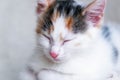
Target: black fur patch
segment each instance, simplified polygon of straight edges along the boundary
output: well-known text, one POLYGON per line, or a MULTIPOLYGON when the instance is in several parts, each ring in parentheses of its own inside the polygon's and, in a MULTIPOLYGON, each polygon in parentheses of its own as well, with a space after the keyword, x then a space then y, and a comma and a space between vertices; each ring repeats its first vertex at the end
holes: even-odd
POLYGON ((113 53, 113 59, 114 63, 116 63, 118 59, 119 54, 118 49, 114 46, 112 47, 113 53))
POLYGON ((117 62, 119 53, 118 50, 114 44, 113 44, 111 36, 111 33, 108 26, 103 26, 102 30, 102 34, 107 41, 110 45, 112 50, 112 59, 115 64, 117 62))
POLYGON ((80 5, 76 4, 77 3, 73 0, 56 0, 54 4, 51 5, 45 13, 43 17, 44 22, 42 28, 44 31, 49 30, 51 25, 53 25, 51 19, 51 18, 53 14, 54 10, 58 10, 56 11, 60 13, 61 16, 62 14, 65 18, 69 17, 72 17, 73 19, 73 23, 72 28, 74 33, 83 32, 87 29, 87 26, 85 20, 85 15, 82 15, 82 13, 83 9, 85 8, 80 5))
POLYGON ((111 40, 110 34, 111 34, 108 27, 106 26, 105 25, 102 29, 103 36, 109 41, 110 40, 111 40))

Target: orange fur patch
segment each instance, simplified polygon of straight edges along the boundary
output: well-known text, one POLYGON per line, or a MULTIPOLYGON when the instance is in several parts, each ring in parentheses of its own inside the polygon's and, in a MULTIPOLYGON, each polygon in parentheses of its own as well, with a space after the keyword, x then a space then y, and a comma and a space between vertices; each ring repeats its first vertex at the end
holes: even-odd
POLYGON ((40 27, 37 27, 36 29, 36 33, 39 33, 37 34, 41 33, 40 27))
POLYGON ((41 33, 41 25, 43 25, 43 20, 41 19, 37 22, 38 24, 37 23, 36 33, 40 34, 38 33, 41 33))
POLYGON ((56 21, 57 19, 60 15, 60 13, 56 11, 55 11, 52 17, 52 21, 56 21))
POLYGON ((70 32, 72 30, 73 18, 72 17, 67 17, 69 18, 65 19, 66 27, 70 32))
POLYGON ((50 29, 48 31, 49 34, 53 32, 54 30, 54 26, 50 26, 50 29))

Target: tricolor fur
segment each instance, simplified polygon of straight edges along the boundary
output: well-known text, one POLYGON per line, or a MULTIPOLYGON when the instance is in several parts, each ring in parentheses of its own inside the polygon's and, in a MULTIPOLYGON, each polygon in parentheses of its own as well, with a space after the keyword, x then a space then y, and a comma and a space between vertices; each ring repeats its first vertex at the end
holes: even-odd
POLYGON ((105 9, 106 0, 96 0, 85 6, 82 5, 73 0, 38 0, 38 5, 36 10, 38 19, 37 22, 36 34, 37 40, 37 47, 36 47, 34 56, 33 56, 31 61, 27 67, 26 71, 23 75, 23 80, 108 80, 114 78, 114 73, 116 73, 116 66, 119 62, 119 52, 120 47, 118 44, 120 44, 119 41, 120 39, 117 32, 113 33, 114 35, 112 35, 112 31, 110 27, 108 26, 103 26, 104 11, 105 9), (117 44, 115 44, 114 41, 113 36, 115 35, 117 38, 117 44))

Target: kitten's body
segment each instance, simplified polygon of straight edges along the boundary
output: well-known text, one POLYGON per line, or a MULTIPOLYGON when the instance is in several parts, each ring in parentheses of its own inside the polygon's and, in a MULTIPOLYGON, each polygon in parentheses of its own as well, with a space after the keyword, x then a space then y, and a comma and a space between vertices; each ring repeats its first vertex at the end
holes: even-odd
MULTIPOLYGON (((107 26, 99 27, 93 27, 93 25, 102 26, 99 24, 96 21, 92 20, 97 23, 93 23, 95 24, 88 23, 84 23, 84 17, 80 17, 81 22, 78 23, 82 23, 78 26, 82 25, 83 26, 90 25, 87 28, 77 27, 78 25, 74 28, 73 29, 74 32, 71 33, 70 24, 68 24, 69 26, 67 31, 65 27, 66 22, 63 21, 66 17, 58 13, 57 16, 55 15, 53 20, 53 24, 49 23, 49 17, 44 17, 43 19, 45 19, 47 18, 47 28, 45 24, 42 32, 41 27, 43 26, 40 27, 44 22, 41 23, 41 18, 39 23, 39 21, 38 22, 39 24, 37 25, 39 26, 37 30, 37 46, 35 50, 35 53, 27 67, 26 72, 22 74, 22 76, 23 80, 105 80, 110 79, 114 77, 114 74, 112 73, 116 72, 119 59, 120 45, 120 37, 116 30, 115 30, 111 27, 107 26), (61 33, 62 35, 62 36, 69 35, 70 41, 72 42, 69 42, 65 44, 60 45, 59 43, 60 43, 58 39, 60 38, 61 41, 61 33), (54 56, 47 54, 50 52, 48 51, 53 51, 59 53, 57 59, 54 59, 54 56), (48 38, 49 39, 50 38, 45 36, 50 34, 52 37, 54 41, 54 44, 53 44, 44 38, 48 38), (48 28, 48 24, 49 25, 49 28, 52 24, 55 28, 47 32, 46 32, 48 28), (45 34, 46 35, 41 35, 41 34, 45 34), (57 48, 60 48, 58 51, 57 48), (70 29, 70 33, 69 30, 69 28, 70 29), (80 33, 77 32, 81 31, 80 32, 80 33), (64 53, 63 51, 64 48, 64 53), (72 41, 71 40, 72 37, 72 41), (50 45, 50 49, 49 47, 50 45)), ((71 19, 69 20, 68 18, 68 22, 72 23, 71 19)), ((76 12, 76 14, 77 18, 76 16, 75 21, 78 17, 76 12)), ((51 9, 50 7, 49 10, 51 9)), ((42 10, 38 11, 39 12, 42 10)), ((97 19, 98 21, 98 16, 97 19)), ((69 0, 71 1, 73 0, 69 0)))

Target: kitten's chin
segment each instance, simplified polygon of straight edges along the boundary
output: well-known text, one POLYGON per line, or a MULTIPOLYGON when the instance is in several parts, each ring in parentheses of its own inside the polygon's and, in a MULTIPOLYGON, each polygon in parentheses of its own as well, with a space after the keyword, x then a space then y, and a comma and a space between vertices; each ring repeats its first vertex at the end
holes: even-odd
POLYGON ((64 63, 65 61, 66 60, 56 59, 51 59, 52 62, 57 63, 64 63))
POLYGON ((59 58, 54 59, 50 57, 47 57, 48 60, 53 63, 58 63, 58 64, 66 62, 68 60, 63 59, 59 59, 59 58))

